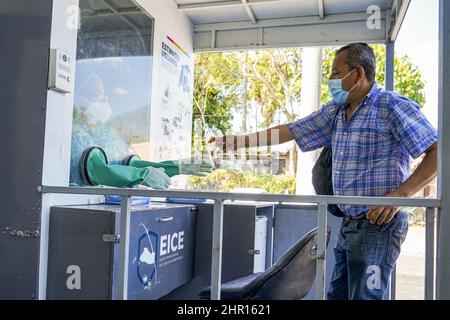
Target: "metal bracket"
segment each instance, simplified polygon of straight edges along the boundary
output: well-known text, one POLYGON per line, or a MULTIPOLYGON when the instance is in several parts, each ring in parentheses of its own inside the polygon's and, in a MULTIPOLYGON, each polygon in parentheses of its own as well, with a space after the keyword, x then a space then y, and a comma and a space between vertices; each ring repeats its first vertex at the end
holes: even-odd
POLYGON ((157 218, 156 221, 160 223, 169 222, 174 220, 174 217, 166 217, 164 218, 157 218))
POLYGON ((104 242, 115 243, 119 243, 119 239, 120 239, 119 235, 109 234, 104 234, 103 236, 103 240, 104 242))
POLYGON ((260 254, 260 250, 250 250, 248 251, 249 255, 259 255, 260 254))

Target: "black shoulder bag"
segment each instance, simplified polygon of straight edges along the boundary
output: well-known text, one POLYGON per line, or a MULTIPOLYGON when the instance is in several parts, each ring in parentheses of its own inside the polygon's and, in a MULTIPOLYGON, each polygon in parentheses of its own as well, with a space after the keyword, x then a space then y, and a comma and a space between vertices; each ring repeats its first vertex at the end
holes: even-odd
MULTIPOLYGON (((324 147, 312 170, 312 183, 314 188, 317 195, 333 195, 332 174, 332 151, 331 147, 324 147)), ((327 205, 328 212, 338 217, 343 217, 344 213, 340 210, 338 206, 334 204, 327 205)), ((339 107, 336 113, 333 121, 332 132, 333 133, 336 122, 337 115, 339 112, 341 107, 339 107)))

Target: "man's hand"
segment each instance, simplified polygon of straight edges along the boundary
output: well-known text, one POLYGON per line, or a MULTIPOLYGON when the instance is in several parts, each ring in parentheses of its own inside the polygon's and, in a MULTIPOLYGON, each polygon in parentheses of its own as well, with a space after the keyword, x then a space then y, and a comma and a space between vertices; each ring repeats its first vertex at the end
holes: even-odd
POLYGON ((287 125, 284 124, 258 132, 241 135, 238 136, 234 135, 229 135, 221 137, 215 137, 209 140, 210 143, 216 143, 217 147, 224 153, 228 151, 236 152, 237 149, 246 148, 260 147, 271 146, 281 144, 293 140, 294 138, 290 130, 287 125))
MULTIPOLYGON (((400 207, 390 206, 373 206, 366 215, 366 218, 373 224, 377 223, 379 225, 386 224, 390 222, 394 217, 400 209, 400 207)), ((404 194, 396 190, 395 190, 385 195, 385 197, 405 197, 404 194)))
MULTIPOLYGON (((238 148, 238 137, 235 135, 226 135, 228 136, 218 137, 214 137, 208 142, 212 143, 216 143, 214 144, 224 153, 228 152, 226 151, 231 151, 236 152, 238 148)), ((240 146, 243 147, 245 146, 240 146)))

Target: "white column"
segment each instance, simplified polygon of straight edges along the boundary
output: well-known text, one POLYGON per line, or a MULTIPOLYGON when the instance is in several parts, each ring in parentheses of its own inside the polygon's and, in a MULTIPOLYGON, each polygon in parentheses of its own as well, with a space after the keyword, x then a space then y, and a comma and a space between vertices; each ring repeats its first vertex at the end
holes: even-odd
MULTIPOLYGON (((311 47, 309 48, 304 48, 302 55, 302 68, 303 70, 302 77, 301 100, 299 113, 299 117, 302 118, 308 115, 319 108, 321 104, 322 61, 322 49, 311 47)), ((312 179, 311 172, 315 162, 315 152, 302 153, 299 149, 297 163, 296 194, 315 194, 311 180, 312 179)))
MULTIPOLYGON (((42 184, 49 186, 68 186, 70 173, 71 146, 72 128, 73 104, 74 99, 72 86, 72 93, 61 94, 49 89, 47 96, 45 136, 42 175, 42 184)), ((61 0, 53 2, 50 48, 61 48, 72 57, 73 76, 75 73, 75 66, 77 38, 77 28, 79 0, 61 0)), ((93 196, 44 195, 42 199, 40 249, 39 274, 39 286, 38 297, 43 301, 46 297, 48 250, 48 240, 50 207, 59 204, 85 203, 90 199, 94 200, 103 197, 93 196)))

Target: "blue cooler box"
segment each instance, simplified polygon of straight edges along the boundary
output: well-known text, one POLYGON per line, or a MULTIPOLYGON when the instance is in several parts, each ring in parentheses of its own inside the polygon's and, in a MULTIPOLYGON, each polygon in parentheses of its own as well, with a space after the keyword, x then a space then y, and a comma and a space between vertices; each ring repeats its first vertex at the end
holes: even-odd
MULTIPOLYGON (((47 299, 119 299, 118 284, 120 225, 120 205, 81 205, 79 206, 56 206, 51 208, 50 215, 47 290, 47 299)), ((158 299, 193 279, 196 221, 196 210, 194 205, 167 204, 160 203, 131 207, 128 288, 128 299, 158 299)))

